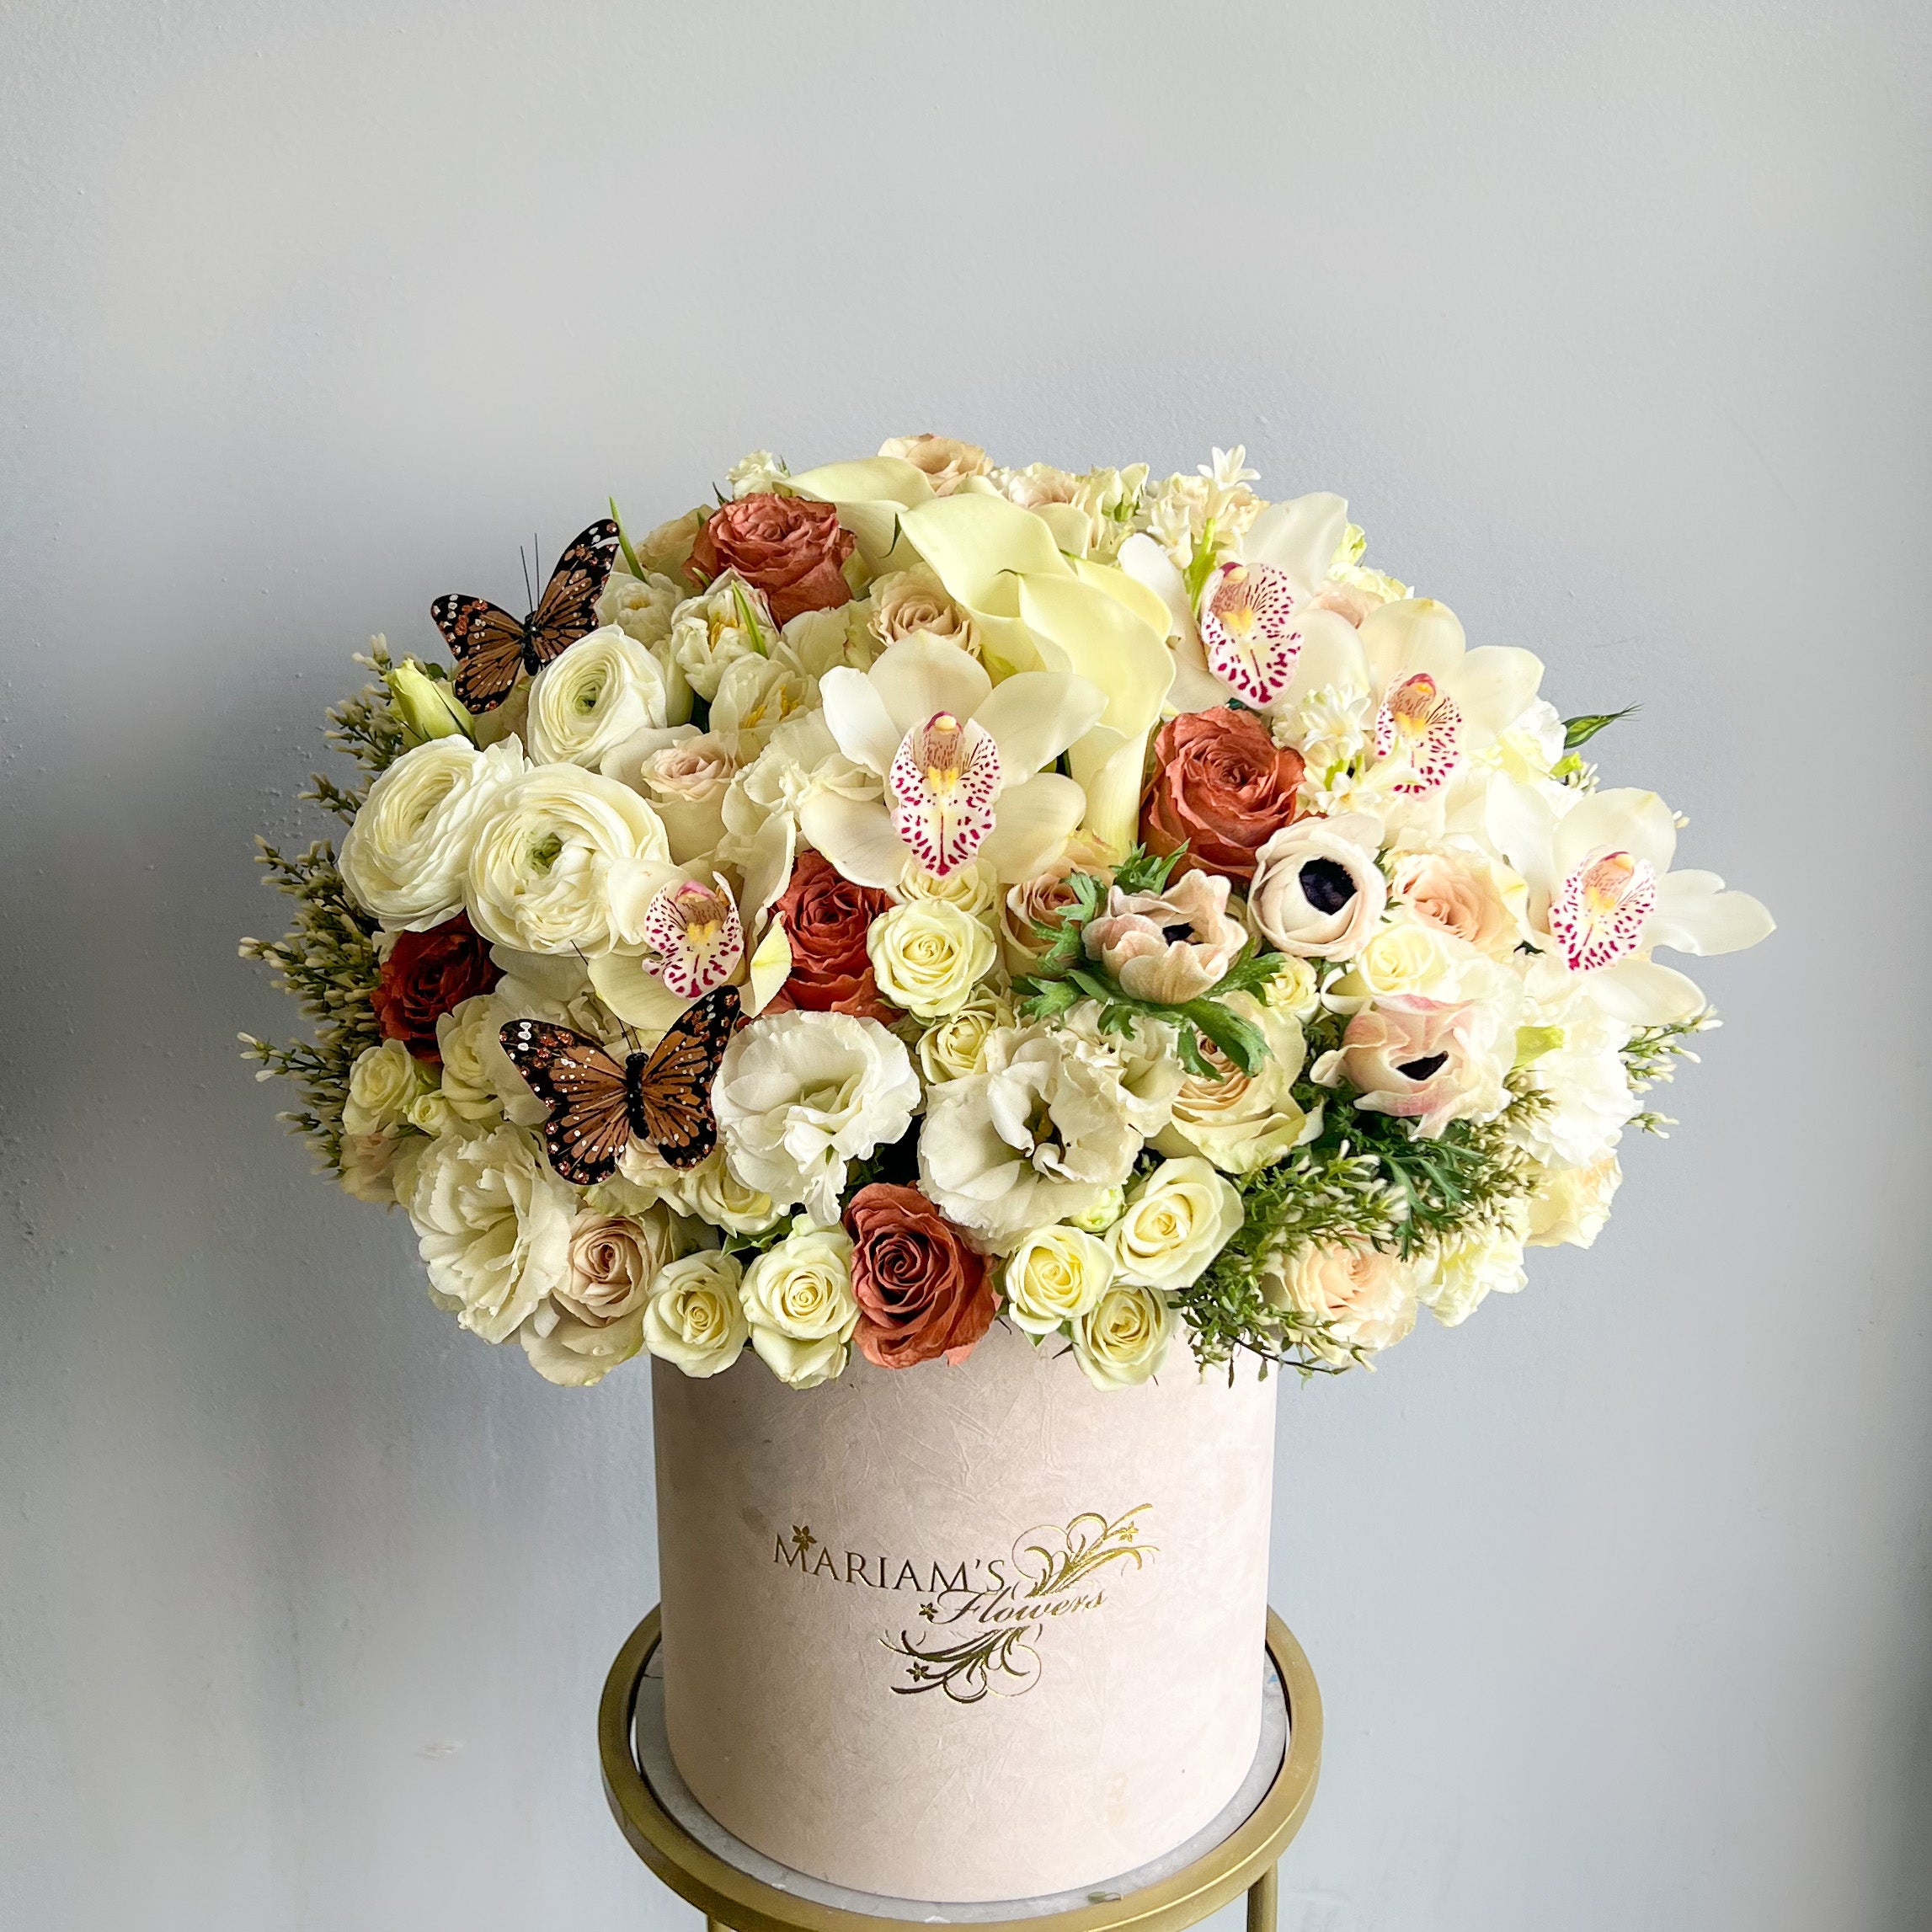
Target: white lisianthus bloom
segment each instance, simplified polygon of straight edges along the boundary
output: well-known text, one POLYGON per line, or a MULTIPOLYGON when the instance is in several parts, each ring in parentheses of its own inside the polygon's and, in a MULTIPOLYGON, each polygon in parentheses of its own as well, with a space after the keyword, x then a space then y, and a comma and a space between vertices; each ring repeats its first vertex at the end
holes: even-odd
POLYGON ((1529 784, 1550 778, 1566 752, 1566 729, 1559 712, 1547 701, 1538 699, 1490 746, 1470 760, 1477 768, 1497 771, 1518 783, 1529 784))
POLYGON ((1196 1156, 1168 1159, 1129 1188, 1124 1211, 1107 1236, 1118 1279, 1129 1284, 1171 1289, 1190 1285, 1243 1225, 1244 1210, 1240 1193, 1209 1161, 1196 1156))
POLYGON ((868 928, 866 944, 880 995, 922 1020, 934 1020, 958 1011, 997 961, 997 947, 989 926, 958 905, 936 899, 915 899, 893 907, 868 928))
POLYGON ((1614 1196, 1621 1181, 1620 1162, 1612 1149, 1585 1165, 1546 1170, 1527 1205, 1528 1245, 1543 1246, 1566 1245, 1589 1248, 1608 1220, 1614 1196))
POLYGON ((1548 1097, 1546 1105, 1526 1114, 1515 1136, 1539 1161, 1555 1168, 1588 1165, 1615 1144, 1624 1126, 1642 1110, 1643 1101, 1632 1091, 1622 1052, 1631 1032, 1626 1022, 1603 1011, 1585 989, 1550 1007, 1532 1007, 1523 1015, 1527 1025, 1518 1033, 1518 1054, 1529 1082, 1548 1097))
POLYGON ((479 1136, 443 1136, 429 1144, 419 1161, 406 1204, 435 1296, 464 1326, 494 1343, 507 1340, 558 1284, 567 1270, 575 1198, 542 1161, 535 1140, 511 1127, 479 1136))
POLYGON ((920 1085, 904 1044, 876 1022, 832 1012, 792 1011, 763 1016, 739 1031, 726 1050, 713 1087, 713 1106, 730 1167, 743 1184, 770 1195, 782 1208, 803 1202, 820 1223, 835 1222, 848 1163, 905 1135, 920 1097, 920 1085))
POLYGON ((915 1050, 921 1074, 929 1086, 983 1071, 986 1041, 995 1030, 1016 1025, 1016 1016, 1010 1003, 985 985, 978 986, 955 1011, 932 1022, 921 1035, 915 1050))
POLYGON ((1170 1304, 1158 1289, 1118 1283, 1105 1291, 1093 1308, 1070 1326, 1075 1361, 1092 1384, 1104 1391, 1143 1385, 1163 1366, 1178 1321, 1170 1304))
POLYGON ((466 902, 475 928, 494 942, 528 953, 558 955, 643 950, 644 915, 657 891, 677 881, 663 823, 643 798, 616 782, 566 764, 536 766, 504 793, 477 833, 470 861, 466 902))
POLYGON ((1079 785, 1043 769, 1095 725, 1107 706, 1100 687, 1070 672, 1022 672, 995 688, 984 668, 953 643, 920 634, 890 646, 866 674, 845 667, 828 670, 819 686, 826 723, 846 756, 884 781, 885 799, 875 807, 822 791, 806 801, 798 819, 804 835, 849 880, 877 888, 896 888, 910 861, 942 877, 981 857, 1003 883, 1019 881, 1040 870, 1080 823, 1086 801, 1079 785))
POLYGON ((584 637, 539 670, 531 685, 526 738, 531 759, 538 764, 569 763, 599 771, 607 758, 641 734, 668 730, 670 696, 662 668, 652 654, 621 628, 609 625, 584 637))
POLYGON ((1056 1225, 1029 1234, 1008 1259, 1001 1273, 1006 1313, 1017 1326, 1035 1337, 1051 1334, 1091 1311, 1112 1283, 1115 1268, 1109 1247, 1093 1235, 1069 1225, 1056 1225))
POLYGON ((671 1168, 651 1147, 632 1139, 620 1158, 619 1175, 589 1192, 586 1203, 599 1204, 608 1197, 618 1211, 632 1212, 638 1206, 660 1201, 680 1214, 696 1218, 707 1226, 727 1233, 751 1234, 768 1230, 779 1218, 780 1209, 768 1194, 743 1184, 731 1171, 720 1148, 692 1169, 671 1168))
POLYGON ((1520 1227, 1507 1225, 1481 1226, 1438 1250, 1418 1280, 1419 1298, 1444 1326, 1460 1326, 1491 1293, 1514 1294, 1528 1284, 1524 1265, 1524 1237, 1520 1227))
POLYGON ((376 778, 343 841, 339 861, 343 878, 351 897, 392 931, 423 931, 449 920, 461 909, 477 830, 529 770, 520 745, 511 739, 480 751, 463 737, 438 738, 406 752, 376 778))
POLYGON ((996 1029, 985 1041, 983 1070, 931 1088, 919 1144, 921 1187, 949 1219, 980 1236, 984 1245, 1003 1254, 1035 1227, 1086 1213, 1128 1179, 1145 1139, 1165 1123, 1171 1083, 1152 1097, 1132 1091, 1120 1049, 1062 1027, 996 1029))
POLYGON ((1305 1246, 1285 1260, 1278 1257, 1262 1272, 1263 1294, 1273 1306, 1316 1318, 1328 1324, 1325 1330, 1300 1332, 1312 1351, 1338 1367, 1352 1361, 1351 1349, 1375 1353, 1405 1338, 1414 1327, 1420 1287, 1427 1278, 1426 1264, 1406 1262, 1379 1250, 1353 1245, 1305 1246))
POLYGON ((729 467, 725 478, 734 501, 756 494, 782 493, 790 480, 788 469, 783 459, 766 450, 759 449, 750 452, 729 467))
POLYGON ((743 1270, 736 1257, 711 1249, 685 1257, 662 1268, 653 1283, 643 1314, 643 1343, 653 1355, 671 1363, 688 1376, 708 1379, 735 1364, 750 1335, 739 1294, 743 1270))
POLYGON ((799 1223, 793 1233, 760 1256, 744 1276, 742 1298, 754 1348, 775 1374, 794 1388, 813 1388, 842 1374, 859 1310, 851 1278, 851 1241, 841 1228, 799 1223))
POLYGON ((1210 1076, 1190 1075, 1182 1081, 1172 1099, 1171 1120, 1152 1141, 1160 1151, 1172 1155, 1199 1155, 1227 1173, 1246 1174, 1273 1163, 1320 1133, 1321 1108, 1306 1113, 1293 1097, 1294 1084, 1300 1075, 1306 1052, 1301 1028, 1291 1012, 1265 1004, 1249 994, 1236 991, 1221 1002, 1258 1027, 1267 1043, 1268 1054, 1257 1073, 1247 1075, 1209 1041, 1201 1042, 1202 1054, 1217 1070, 1210 1076))
POLYGON ((388 1040, 363 1050, 352 1065, 343 1114, 344 1131, 354 1136, 393 1132, 409 1120, 411 1108, 419 1097, 433 1090, 436 1082, 431 1070, 412 1056, 402 1041, 388 1040))
POLYGON ((680 602, 673 616, 669 647, 691 690, 708 702, 716 696, 725 669, 736 659, 766 657, 778 632, 763 593, 727 570, 706 591, 680 602))

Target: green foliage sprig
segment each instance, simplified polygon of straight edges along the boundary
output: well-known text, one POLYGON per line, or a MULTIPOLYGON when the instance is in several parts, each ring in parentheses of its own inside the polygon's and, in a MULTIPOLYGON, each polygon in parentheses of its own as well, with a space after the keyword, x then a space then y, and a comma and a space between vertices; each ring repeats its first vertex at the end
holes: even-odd
MULTIPOLYGON (((1707 1006, 1689 1018, 1636 1029, 1621 1052, 1631 1092, 1638 1096, 1673 1078, 1678 1061, 1699 1062, 1700 1056, 1686 1043, 1698 1035, 1717 1028, 1721 1024, 1714 1008, 1707 1006)), ((1670 1116, 1648 1109, 1633 1117, 1632 1124, 1660 1138, 1668 1138, 1668 1129, 1675 1123, 1670 1116)))

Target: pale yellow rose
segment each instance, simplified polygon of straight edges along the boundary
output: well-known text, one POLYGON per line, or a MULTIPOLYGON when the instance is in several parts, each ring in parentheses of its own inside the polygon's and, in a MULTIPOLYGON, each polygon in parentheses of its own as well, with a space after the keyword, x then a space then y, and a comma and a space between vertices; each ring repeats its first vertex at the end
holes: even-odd
POLYGON ((1165 1296, 1156 1289, 1142 1285, 1117 1284, 1107 1289, 1092 1309, 1071 1325, 1075 1359, 1093 1385, 1106 1391, 1145 1383, 1164 1364, 1178 1320, 1165 1296))
POLYGON ((790 1235, 756 1258, 744 1277, 742 1297, 754 1348, 777 1376, 795 1388, 811 1388, 842 1374, 859 1311, 851 1278, 851 1241, 840 1228, 814 1227, 800 1220, 790 1235))
POLYGON ((392 1132, 408 1122, 413 1103, 435 1086, 434 1072, 414 1058, 400 1040, 388 1040, 364 1050, 352 1065, 343 1114, 344 1130, 352 1137, 392 1132))
POLYGON ((1121 1282, 1163 1289, 1177 1289, 1193 1283, 1241 1225, 1245 1213, 1239 1193, 1205 1159, 1193 1156, 1168 1159, 1129 1188, 1124 1211, 1107 1237, 1121 1282))
POLYGON ((1250 1076, 1209 1041, 1201 1042, 1202 1054, 1217 1070, 1211 1075, 1188 1075, 1174 1095, 1171 1120, 1152 1143, 1164 1154, 1202 1155, 1226 1173, 1247 1174, 1275 1161, 1320 1132, 1321 1108, 1310 1114, 1294 1098, 1293 1087, 1302 1070, 1306 1051, 1300 1025, 1289 1012, 1268 1006, 1250 994, 1238 992, 1225 996, 1224 1004, 1258 1027, 1267 1044, 1268 1052, 1257 1072, 1250 1076))
POLYGON ((984 985, 977 987, 957 1011, 931 1023, 921 1035, 915 1052, 921 1073, 930 1086, 983 1071, 987 1038, 996 1029, 1016 1024, 1012 1005, 984 985))
POLYGON ((1001 1276, 1007 1315, 1017 1326, 1035 1336, 1052 1334, 1092 1310, 1112 1283, 1115 1268, 1108 1246, 1093 1235, 1069 1225, 1055 1225, 1029 1235, 1006 1261, 1001 1276))
POLYGON ((1001 890, 994 869, 983 862, 974 861, 942 878, 926 872, 914 861, 909 860, 892 894, 900 904, 923 901, 953 904, 989 925, 995 916, 1001 890))
POLYGON ((867 934, 867 947, 879 992, 887 1001, 922 1019, 937 1019, 960 1010, 976 984, 992 970, 998 955, 995 943, 985 924, 957 905, 937 899, 915 899, 892 908, 872 925, 867 934))
POLYGON ((688 1376, 703 1379, 720 1373, 735 1364, 750 1334, 740 1297, 742 1270, 736 1257, 710 1249, 685 1257, 664 1267, 654 1280, 643 1312, 643 1342, 652 1354, 673 1364, 688 1376))

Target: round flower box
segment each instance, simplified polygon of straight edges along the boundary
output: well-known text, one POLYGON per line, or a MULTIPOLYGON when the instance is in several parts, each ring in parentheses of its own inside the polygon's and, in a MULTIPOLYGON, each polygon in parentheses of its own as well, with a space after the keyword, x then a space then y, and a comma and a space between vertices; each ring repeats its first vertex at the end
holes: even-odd
POLYGON ((1102 1392, 1047 1345, 997 1324, 963 1363, 896 1374, 862 1359, 804 1400, 753 1364, 696 1380, 659 1361, 654 1369, 665 1707, 670 1751, 688 1787, 718 1823, 767 1856, 830 1881, 888 1897, 964 1901, 1022 1897, 1092 1885, 1161 1857, 1205 1825, 1232 1798, 1252 1763, 1260 1732, 1275 1387, 1249 1364, 1202 1377, 1178 1349, 1155 1382, 1102 1392))

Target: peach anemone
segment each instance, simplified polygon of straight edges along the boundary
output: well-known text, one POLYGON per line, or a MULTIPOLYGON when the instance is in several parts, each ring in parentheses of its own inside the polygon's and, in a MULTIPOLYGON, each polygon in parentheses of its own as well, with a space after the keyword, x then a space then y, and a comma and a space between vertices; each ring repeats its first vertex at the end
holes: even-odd
POLYGON ((985 670, 955 643, 919 635, 889 646, 866 674, 846 667, 833 668, 820 681, 824 719, 845 755, 884 781, 884 800, 867 803, 825 791, 808 799, 799 811, 800 830, 844 877, 862 887, 894 888, 910 860, 943 878, 979 857, 991 863, 1002 883, 1022 880, 1043 867, 1080 823, 1086 802, 1080 785, 1043 769, 1094 726, 1107 705, 1104 695, 1086 678, 1065 672, 1021 672, 994 686, 985 670))

